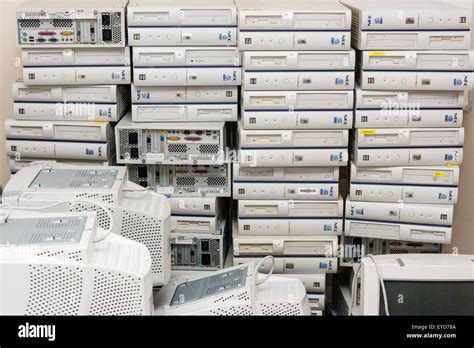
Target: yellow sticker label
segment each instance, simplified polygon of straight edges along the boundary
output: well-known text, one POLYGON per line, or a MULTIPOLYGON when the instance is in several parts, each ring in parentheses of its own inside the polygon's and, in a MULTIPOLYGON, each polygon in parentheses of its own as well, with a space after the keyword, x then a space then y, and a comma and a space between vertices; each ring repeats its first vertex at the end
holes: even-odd
POLYGON ((373 129, 362 129, 361 131, 360 129, 360 134, 374 134, 377 132, 373 129))
POLYGON ((433 176, 438 177, 444 177, 444 172, 435 172, 435 175, 433 176))
POLYGON ((107 124, 110 122, 106 121, 89 121, 90 124, 107 124))
POLYGON ((448 162, 447 167, 452 168, 459 168, 459 166, 458 165, 454 165, 454 164, 449 163, 448 162))
POLYGON ((386 52, 384 51, 369 51, 368 54, 370 57, 381 57, 386 56, 386 52))

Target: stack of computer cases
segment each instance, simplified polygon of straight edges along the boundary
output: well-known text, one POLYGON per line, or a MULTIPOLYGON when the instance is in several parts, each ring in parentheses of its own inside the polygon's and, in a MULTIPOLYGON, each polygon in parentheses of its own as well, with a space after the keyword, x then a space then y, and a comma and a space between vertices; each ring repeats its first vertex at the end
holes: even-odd
POLYGON ((130 179, 140 185, 154 189, 170 198, 172 214, 172 231, 170 244, 173 274, 215 270, 223 268, 227 249, 227 238, 230 221, 231 167, 227 150, 231 138, 228 134, 237 120, 238 104, 238 86, 241 82, 241 68, 239 51, 236 46, 236 7, 232 0, 214 0, 199 2, 188 0, 131 0, 128 7, 128 40, 133 49, 132 111, 116 127, 117 163, 127 164, 130 179))
POLYGON ((120 120, 130 106, 130 52, 126 46, 125 19, 126 1, 105 0, 98 4, 82 4, 73 11, 69 5, 56 2, 25 2, 18 8, 16 16, 17 28, 17 43, 21 50, 21 62, 23 66, 23 77, 13 84, 14 111, 13 118, 6 121, 7 152, 11 159, 10 163, 12 173, 33 161, 50 160, 80 164, 110 164, 114 162, 115 148, 113 125, 120 120))
POLYGON ((287 2, 236 0, 239 22, 239 44, 243 58, 243 76, 240 119, 238 133, 239 157, 233 171, 233 198, 237 200, 238 212, 233 231, 233 247, 234 265, 251 260, 258 260, 267 255, 274 255, 276 273, 297 277, 305 283, 314 315, 321 314, 324 307, 326 273, 335 273, 337 269, 337 256, 338 236, 342 234, 343 214, 343 200, 339 193, 339 180, 340 168, 346 166, 348 158, 348 129, 352 127, 352 116, 355 60, 354 51, 350 49, 350 10, 337 3, 324 3, 302 0, 287 2))
POLYGON ((459 167, 463 159, 464 130, 462 126, 463 109, 467 102, 467 91, 472 89, 473 56, 470 47, 471 13, 465 9, 449 4, 434 1, 420 2, 397 1, 396 3, 347 0, 345 4, 353 10, 352 41, 358 55, 358 86, 356 90, 354 123, 353 156, 350 168, 350 194, 346 204, 345 241, 361 243, 371 253, 440 253, 442 245, 451 243, 453 209, 458 197, 459 167))

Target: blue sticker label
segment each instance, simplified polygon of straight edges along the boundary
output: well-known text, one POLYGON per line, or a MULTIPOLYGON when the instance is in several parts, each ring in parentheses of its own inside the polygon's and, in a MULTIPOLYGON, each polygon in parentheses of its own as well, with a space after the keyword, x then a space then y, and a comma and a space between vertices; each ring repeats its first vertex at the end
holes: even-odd
POLYGON ((88 155, 94 155, 94 150, 90 148, 86 148, 85 150, 85 154, 88 155))
POLYGON ((332 231, 332 225, 326 224, 324 226, 324 231, 332 231))

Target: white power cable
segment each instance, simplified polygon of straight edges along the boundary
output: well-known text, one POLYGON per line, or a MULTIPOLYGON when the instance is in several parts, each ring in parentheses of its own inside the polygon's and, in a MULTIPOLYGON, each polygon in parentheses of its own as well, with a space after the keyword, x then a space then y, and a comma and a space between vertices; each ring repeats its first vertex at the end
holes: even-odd
POLYGON ((256 299, 257 287, 267 281, 271 276, 273 274, 275 263, 273 256, 269 255, 268 255, 259 261, 255 267, 254 272, 252 276, 251 291, 251 295, 252 313, 255 314, 256 312, 256 299), (271 260, 271 267, 269 271, 265 276, 264 278, 258 279, 259 272, 258 271, 259 269, 267 260, 271 260))
MULTIPOLYGON (((384 304, 385 313, 388 317, 390 315, 388 307, 388 303, 385 286, 381 271, 376 259, 373 254, 368 254, 364 256, 370 258, 373 262, 375 266, 377 275, 381 286, 384 304)), ((357 294, 357 286, 358 276, 360 272, 361 266, 360 264, 356 272, 355 271, 352 283, 351 305, 349 309, 349 315, 353 315, 353 309, 355 305, 357 294)))
POLYGON ((53 203, 48 205, 36 207, 11 207, 10 205, 4 204, 0 205, 0 209, 3 208, 8 208, 8 212, 4 218, 0 218, 0 222, 6 222, 12 210, 21 210, 25 211, 38 210, 44 210, 53 208, 61 205, 78 203, 95 205, 100 208, 108 215, 110 223, 109 222, 109 227, 107 230, 101 227, 97 227, 97 231, 102 233, 97 233, 93 240, 94 243, 104 240, 113 230, 114 224, 114 220, 112 212, 108 208, 101 204, 97 202, 90 201, 84 200, 72 200, 70 201, 62 201, 53 203))

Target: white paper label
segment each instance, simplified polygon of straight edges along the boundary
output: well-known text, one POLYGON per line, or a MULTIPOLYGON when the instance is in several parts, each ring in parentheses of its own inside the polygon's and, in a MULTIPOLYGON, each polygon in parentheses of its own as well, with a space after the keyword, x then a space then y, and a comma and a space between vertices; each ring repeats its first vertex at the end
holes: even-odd
POLYGON ((146 156, 147 162, 162 162, 164 159, 164 154, 162 153, 155 154, 149 153, 146 156))

